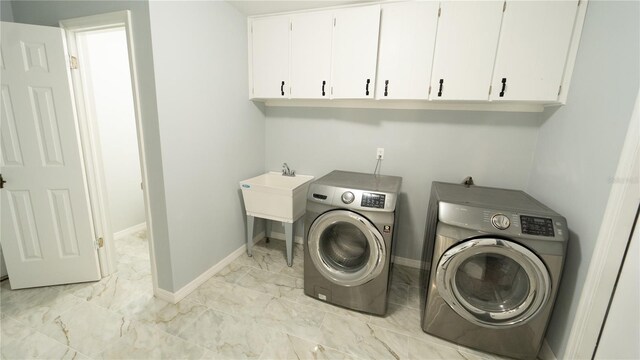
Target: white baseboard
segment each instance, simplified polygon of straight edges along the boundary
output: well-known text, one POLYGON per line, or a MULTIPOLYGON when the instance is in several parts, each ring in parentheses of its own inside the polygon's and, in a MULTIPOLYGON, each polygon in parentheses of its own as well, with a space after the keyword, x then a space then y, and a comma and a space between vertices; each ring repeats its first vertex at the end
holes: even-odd
MULTIPOLYGON (((286 241, 286 236, 284 233, 274 232, 272 231, 270 235, 270 238, 286 241)), ((303 237, 301 236, 294 236, 294 243, 300 244, 304 244, 303 237)))
POLYGON ((546 337, 543 341, 541 348, 538 355, 538 359, 543 360, 557 360, 556 356, 555 355, 551 349, 546 339, 546 337))
MULTIPOLYGON (((243 245, 223 259, 204 272, 199 276, 177 291, 173 293, 164 289, 156 288, 153 290, 156 297, 174 304, 178 303, 210 278, 246 252, 246 244, 243 245)), ((263 231, 253 238, 254 243, 266 237, 263 231)))
POLYGON ((146 222, 142 222, 144 223, 137 224, 125 229, 114 233, 113 236, 114 239, 120 239, 126 236, 128 236, 135 233, 140 231, 146 229, 146 222))
POLYGON ((393 263, 400 265, 406 266, 408 267, 420 269, 421 267, 421 261, 397 256, 393 256, 393 263))

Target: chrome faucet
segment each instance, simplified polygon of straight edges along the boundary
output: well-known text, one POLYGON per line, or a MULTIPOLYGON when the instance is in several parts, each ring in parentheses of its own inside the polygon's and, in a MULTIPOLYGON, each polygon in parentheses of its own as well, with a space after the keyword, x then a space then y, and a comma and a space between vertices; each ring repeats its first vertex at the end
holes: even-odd
POLYGON ((288 166, 287 163, 283 163, 282 175, 284 176, 288 176, 293 177, 295 176, 295 170, 291 170, 288 166))

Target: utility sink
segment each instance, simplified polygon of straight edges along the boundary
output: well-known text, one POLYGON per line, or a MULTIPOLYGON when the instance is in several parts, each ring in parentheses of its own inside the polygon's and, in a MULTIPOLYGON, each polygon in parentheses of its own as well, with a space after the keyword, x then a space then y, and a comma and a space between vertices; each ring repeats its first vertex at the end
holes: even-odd
POLYGON ((306 201, 306 196, 310 183, 315 177, 307 175, 284 176, 278 172, 270 172, 240 182, 244 200, 247 215, 272 220, 288 223, 292 223, 299 219, 305 213, 306 201))

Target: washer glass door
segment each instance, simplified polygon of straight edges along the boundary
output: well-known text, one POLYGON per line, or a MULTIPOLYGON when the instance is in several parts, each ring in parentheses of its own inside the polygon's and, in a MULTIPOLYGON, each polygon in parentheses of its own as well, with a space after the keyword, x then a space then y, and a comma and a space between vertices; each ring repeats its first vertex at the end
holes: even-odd
POLYGON ((469 240, 451 248, 443 254, 437 266, 436 277, 439 293, 452 309, 467 320, 479 325, 492 328, 504 328, 524 323, 536 315, 549 299, 551 286, 548 272, 542 261, 532 252, 519 244, 501 239, 484 239, 469 240))
POLYGON ((312 262, 323 276, 334 283, 343 286, 355 286, 363 284, 378 276, 384 268, 386 257, 383 237, 374 225, 367 219, 361 215, 350 211, 342 210, 333 210, 320 215, 312 224, 309 231, 307 244, 312 262))

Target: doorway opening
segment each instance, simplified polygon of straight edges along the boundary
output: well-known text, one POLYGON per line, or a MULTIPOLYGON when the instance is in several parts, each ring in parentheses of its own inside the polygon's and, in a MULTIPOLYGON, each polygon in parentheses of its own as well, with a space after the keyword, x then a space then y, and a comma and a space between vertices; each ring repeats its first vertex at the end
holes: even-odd
POLYGON ((125 283, 127 288, 140 292, 140 296, 147 297, 155 292, 157 285, 148 198, 146 168, 137 81, 135 71, 135 61, 129 11, 120 12, 62 21, 60 25, 66 32, 80 135, 95 234, 98 244, 101 273, 105 282, 112 282, 111 278, 117 278, 118 284, 125 283))

